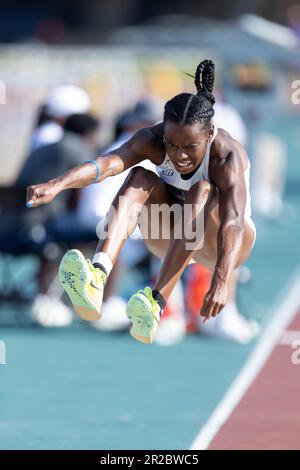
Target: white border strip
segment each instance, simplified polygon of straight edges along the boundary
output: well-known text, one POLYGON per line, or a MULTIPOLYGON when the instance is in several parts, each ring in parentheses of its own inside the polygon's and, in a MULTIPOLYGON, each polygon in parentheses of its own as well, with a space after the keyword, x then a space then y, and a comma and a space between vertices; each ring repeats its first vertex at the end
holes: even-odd
POLYGON ((270 322, 264 331, 253 351, 235 380, 230 387, 224 397, 194 440, 190 448, 192 450, 202 450, 207 449, 209 445, 221 427, 229 417, 244 395, 251 384, 266 362, 274 347, 279 341, 283 331, 284 331, 298 311, 300 304, 300 271, 299 267, 291 277, 275 301, 271 310, 274 311, 270 322))

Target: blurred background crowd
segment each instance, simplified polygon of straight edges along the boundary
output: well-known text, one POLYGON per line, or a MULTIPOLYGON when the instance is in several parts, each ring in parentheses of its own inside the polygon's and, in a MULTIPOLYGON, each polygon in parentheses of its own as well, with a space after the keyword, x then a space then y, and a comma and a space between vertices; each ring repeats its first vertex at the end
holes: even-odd
MULTIPOLYGON (((1 10, 0 33, 1 126, 0 187, 1 224, 0 229, 0 324, 13 323, 65 328, 81 322, 75 317, 57 279, 58 264, 63 253, 73 247, 80 248, 88 258, 93 254, 105 215, 113 198, 126 177, 126 173, 110 178, 99 184, 63 193, 50 205, 31 210, 25 208, 25 190, 27 185, 48 181, 75 166, 122 144, 138 129, 157 123, 162 119, 164 102, 182 91, 194 92, 192 75, 198 63, 206 57, 216 62, 215 110, 214 125, 225 129, 247 149, 252 167, 251 190, 254 219, 279 220, 284 209, 286 174, 289 152, 299 148, 299 108, 291 99, 291 84, 300 77, 300 7, 288 1, 228 2, 200 2, 169 2, 126 0, 78 2, 12 2, 1 10)), ((237 274, 237 288, 221 315, 204 326, 199 319, 201 304, 210 284, 210 272, 197 264, 188 267, 167 305, 155 340, 162 345, 171 345, 182 341, 186 334, 206 334, 244 343, 251 341, 259 333, 259 323, 249 311, 245 316, 238 294, 241 285, 249 283, 255 274, 245 265, 237 274)), ((137 288, 154 283, 161 261, 148 254, 137 229, 126 244, 107 284, 101 321, 90 326, 101 331, 127 331, 126 301, 137 288)), ((147 160, 142 164, 152 169, 147 160)))

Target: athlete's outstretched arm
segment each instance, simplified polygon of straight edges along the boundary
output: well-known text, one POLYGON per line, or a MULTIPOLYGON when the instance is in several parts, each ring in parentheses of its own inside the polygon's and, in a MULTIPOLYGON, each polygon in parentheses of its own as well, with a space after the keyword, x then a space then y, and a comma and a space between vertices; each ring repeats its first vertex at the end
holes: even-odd
MULTIPOLYGON (((155 142, 155 127, 142 129, 136 132, 132 138, 119 148, 96 159, 100 169, 100 178, 96 181, 99 182, 110 176, 118 174, 139 163, 153 155, 155 161, 155 145, 152 143, 155 142)), ((58 194, 67 189, 71 189, 82 188, 91 184, 95 181, 98 172, 96 164, 90 163, 83 163, 64 174, 43 184, 34 185, 27 188, 27 206, 32 207, 36 207, 51 202, 58 194)))
POLYGON ((241 157, 237 151, 232 151, 219 165, 214 175, 214 181, 219 191, 219 208, 220 226, 218 231, 217 240, 218 255, 216 264, 212 279, 210 288, 204 300, 201 315, 205 317, 205 321, 211 317, 217 315, 222 309, 227 301, 229 281, 238 259, 243 239, 244 223, 244 217, 246 201, 246 190, 243 166, 241 157))

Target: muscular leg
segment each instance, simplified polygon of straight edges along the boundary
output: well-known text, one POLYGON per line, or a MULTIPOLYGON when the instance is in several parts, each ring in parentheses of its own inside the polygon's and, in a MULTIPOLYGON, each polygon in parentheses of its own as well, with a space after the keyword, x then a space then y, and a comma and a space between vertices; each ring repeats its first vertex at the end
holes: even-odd
MULTIPOLYGON (((208 182, 202 181, 195 184, 188 193, 184 204, 191 204, 193 208, 192 213, 192 217, 189 223, 192 226, 199 215, 199 211, 203 210, 204 226, 203 248, 187 249, 187 243, 190 241, 184 236, 180 239, 172 239, 171 241, 158 278, 155 287, 163 296, 165 300, 167 300, 181 274, 191 259, 192 257, 197 262, 213 270, 217 260, 217 235, 220 224, 217 193, 208 182)), ((253 238, 253 233, 250 227, 245 224, 244 237, 236 266, 240 266, 250 254, 253 238)))
POLYGON ((97 251, 102 253, 94 259, 105 269, 94 269, 79 250, 70 250, 64 256, 60 264, 59 273, 59 278, 71 301, 77 314, 82 318, 89 321, 100 319, 104 287, 106 279, 105 271, 109 274, 126 240, 136 227, 143 208, 148 204, 151 208, 153 204, 173 202, 162 180, 154 173, 141 167, 133 168, 116 196, 109 212, 107 222, 98 245, 97 251))

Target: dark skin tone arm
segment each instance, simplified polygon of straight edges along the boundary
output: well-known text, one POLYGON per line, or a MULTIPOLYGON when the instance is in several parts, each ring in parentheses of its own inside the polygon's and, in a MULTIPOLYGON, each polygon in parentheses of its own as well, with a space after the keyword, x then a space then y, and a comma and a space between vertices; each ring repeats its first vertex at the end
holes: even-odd
POLYGON ((213 275, 210 288, 205 297, 201 311, 201 315, 205 317, 204 321, 208 321, 211 317, 216 315, 221 311, 225 304, 227 299, 228 291, 227 287, 238 258, 243 238, 244 222, 244 216, 246 201, 246 190, 245 181, 243 176, 245 161, 248 159, 246 153, 242 146, 235 141, 227 134, 221 146, 216 143, 216 149, 217 155, 211 159, 211 163, 210 172, 211 180, 218 189, 219 193, 219 210, 220 226, 218 232, 217 244, 218 254, 217 261, 213 275))
MULTIPOLYGON (((99 166, 101 175, 98 181, 99 183, 108 177, 116 175, 130 168, 148 158, 155 164, 161 164, 164 157, 164 147, 162 141, 163 127, 162 123, 150 128, 145 128, 135 133, 131 139, 113 152, 104 155, 96 159, 99 166)), ((49 203, 61 192, 68 189, 79 189, 94 183, 97 175, 97 170, 96 165, 89 163, 84 163, 75 167, 63 175, 43 184, 34 185, 27 188, 27 205, 34 207, 49 203)))

